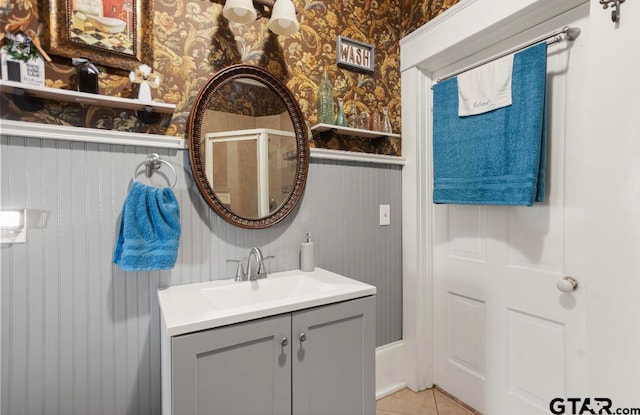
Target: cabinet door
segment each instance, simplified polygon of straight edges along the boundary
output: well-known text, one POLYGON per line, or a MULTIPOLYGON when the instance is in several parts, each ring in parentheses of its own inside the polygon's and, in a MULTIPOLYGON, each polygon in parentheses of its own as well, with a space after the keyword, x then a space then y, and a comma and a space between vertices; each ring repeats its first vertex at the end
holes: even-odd
POLYGON ((376 413, 375 404, 375 297, 367 297, 359 299, 294 313, 292 321, 293 397, 293 415, 372 415, 376 413))
POLYGON ((291 381, 290 340, 291 320, 290 315, 286 315, 244 323, 172 338, 172 413, 180 415, 286 415, 291 414, 291 381), (287 339, 286 345, 281 345, 283 337, 287 339))

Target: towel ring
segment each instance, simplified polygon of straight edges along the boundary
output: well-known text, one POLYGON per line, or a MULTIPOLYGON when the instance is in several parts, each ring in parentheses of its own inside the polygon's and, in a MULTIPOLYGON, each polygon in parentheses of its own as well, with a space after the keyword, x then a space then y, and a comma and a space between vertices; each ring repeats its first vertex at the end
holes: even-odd
POLYGON ((156 153, 152 153, 147 156, 146 160, 138 165, 135 170, 133 179, 136 181, 137 173, 140 168, 145 164, 145 174, 147 178, 150 178, 153 174, 155 170, 159 170, 162 166, 163 163, 169 167, 173 173, 174 177, 173 183, 171 185, 172 190, 177 182, 177 174, 175 168, 170 163, 163 159, 156 153))

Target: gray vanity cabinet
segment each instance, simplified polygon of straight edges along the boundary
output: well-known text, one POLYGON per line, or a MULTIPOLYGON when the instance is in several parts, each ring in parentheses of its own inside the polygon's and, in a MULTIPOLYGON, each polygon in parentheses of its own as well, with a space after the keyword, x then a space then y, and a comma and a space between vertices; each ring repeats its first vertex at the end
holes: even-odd
POLYGON ((171 365, 172 415, 203 415, 207 414, 228 415, 268 414, 281 415, 291 414, 291 368, 290 345, 282 346, 281 339, 290 337, 291 319, 289 315, 284 315, 213 329, 172 338, 171 365))
POLYGON ((176 415, 333 415, 375 415, 375 297, 371 296, 348 301, 179 336, 171 337, 171 414, 176 415))
POLYGON ((292 324, 293 343, 292 347, 293 415, 372 415, 376 414, 375 388, 375 297, 365 297, 359 299, 303 311, 293 313, 292 324))

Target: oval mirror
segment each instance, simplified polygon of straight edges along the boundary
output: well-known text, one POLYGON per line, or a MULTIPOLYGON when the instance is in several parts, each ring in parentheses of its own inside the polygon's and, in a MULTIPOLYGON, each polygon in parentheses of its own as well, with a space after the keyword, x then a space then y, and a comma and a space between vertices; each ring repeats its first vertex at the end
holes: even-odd
POLYGON ((211 208, 225 220, 240 227, 257 229, 272 226, 286 217, 295 207, 301 198, 306 183, 309 161, 308 137, 300 108, 288 88, 265 69, 249 65, 234 65, 220 71, 209 80, 198 93, 187 124, 190 160, 195 181, 200 192, 211 208))

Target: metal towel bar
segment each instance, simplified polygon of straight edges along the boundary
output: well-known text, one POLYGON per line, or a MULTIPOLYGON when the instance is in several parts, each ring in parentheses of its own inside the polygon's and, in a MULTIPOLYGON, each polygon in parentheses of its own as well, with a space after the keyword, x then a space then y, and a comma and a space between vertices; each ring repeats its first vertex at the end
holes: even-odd
POLYGON ((547 44, 551 44, 559 42, 565 39, 571 41, 575 40, 580 35, 580 29, 577 27, 569 27, 567 26, 557 31, 537 39, 524 45, 509 50, 498 55, 482 61, 470 66, 448 75, 437 79, 436 83, 438 83, 493 61, 508 55, 542 42, 546 42, 547 44))

